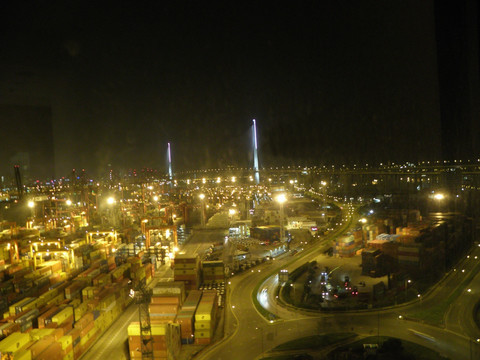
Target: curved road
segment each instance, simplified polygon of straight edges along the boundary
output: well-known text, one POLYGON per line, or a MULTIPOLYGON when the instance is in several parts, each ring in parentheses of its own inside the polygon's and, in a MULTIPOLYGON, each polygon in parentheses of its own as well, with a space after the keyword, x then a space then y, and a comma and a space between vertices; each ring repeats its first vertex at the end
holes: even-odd
POLYGON ((314 334, 352 331, 362 336, 382 335, 395 337, 411 341, 432 349, 452 359, 466 360, 480 358, 479 330, 473 321, 473 309, 480 293, 480 246, 476 248, 432 290, 414 303, 378 311, 368 311, 346 312, 331 314, 314 313, 288 307, 281 306, 275 297, 275 293, 278 283, 276 272, 280 269, 286 267, 292 270, 307 261, 313 260, 321 251, 311 251, 292 262, 292 258, 288 256, 260 266, 250 272, 231 279, 226 313, 225 330, 225 339, 198 354, 196 359, 255 359, 268 350, 284 342, 297 338, 314 334), (455 289, 461 290, 465 285, 465 290, 457 297, 448 310, 445 317, 445 328, 437 327, 415 321, 405 320, 411 314, 436 305, 439 299, 450 296, 455 289), (256 310, 251 298, 251 294, 263 279, 257 297, 261 305, 280 319, 273 321, 268 321, 256 310), (270 274, 265 281, 265 272, 270 274))

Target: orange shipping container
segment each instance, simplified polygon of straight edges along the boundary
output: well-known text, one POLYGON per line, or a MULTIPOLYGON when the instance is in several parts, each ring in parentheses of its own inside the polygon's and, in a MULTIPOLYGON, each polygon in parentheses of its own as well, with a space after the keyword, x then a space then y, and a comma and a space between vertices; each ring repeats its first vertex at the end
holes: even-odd
POLYGON ((179 296, 174 296, 176 295, 172 296, 157 296, 159 297, 153 296, 151 299, 151 304, 168 304, 177 305, 177 307, 180 303, 180 299, 179 296))
POLYGON ((35 359, 37 360, 62 360, 65 355, 63 351, 60 343, 54 342, 35 359))
POLYGON ((37 358, 41 352, 42 353, 45 350, 54 342, 54 338, 50 336, 47 336, 37 341, 30 346, 29 349, 31 351, 32 355, 33 358, 37 358))
POLYGON ((210 338, 195 338, 195 344, 200 345, 205 345, 210 344, 211 340, 210 338))
POLYGON ((149 312, 152 314, 177 314, 178 310, 178 305, 166 304, 150 304, 149 307, 149 312))
POLYGON ((92 320, 92 322, 85 326, 81 331, 80 336, 82 337, 86 335, 90 330, 94 328, 94 323, 92 320))

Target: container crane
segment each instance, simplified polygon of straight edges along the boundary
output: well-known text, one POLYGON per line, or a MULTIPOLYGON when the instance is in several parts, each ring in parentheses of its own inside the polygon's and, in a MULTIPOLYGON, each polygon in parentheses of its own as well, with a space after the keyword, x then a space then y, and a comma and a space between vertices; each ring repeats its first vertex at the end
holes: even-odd
POLYGON ((152 294, 151 290, 147 288, 145 281, 138 281, 134 287, 133 292, 133 297, 135 302, 138 306, 139 314, 139 320, 141 343, 141 349, 142 359, 153 359, 153 338, 151 328, 150 316, 149 311, 149 306, 151 299, 152 294))

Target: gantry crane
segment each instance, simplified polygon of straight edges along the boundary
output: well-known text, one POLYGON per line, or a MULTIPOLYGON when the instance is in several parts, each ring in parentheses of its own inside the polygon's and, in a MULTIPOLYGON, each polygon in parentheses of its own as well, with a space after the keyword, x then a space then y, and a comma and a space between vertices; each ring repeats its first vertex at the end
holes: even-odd
POLYGON ((134 290, 134 302, 138 305, 139 315, 140 336, 141 344, 141 349, 142 359, 153 359, 153 338, 151 328, 150 316, 149 311, 149 306, 151 299, 152 294, 151 290, 147 288, 145 281, 140 281, 135 284, 134 290))

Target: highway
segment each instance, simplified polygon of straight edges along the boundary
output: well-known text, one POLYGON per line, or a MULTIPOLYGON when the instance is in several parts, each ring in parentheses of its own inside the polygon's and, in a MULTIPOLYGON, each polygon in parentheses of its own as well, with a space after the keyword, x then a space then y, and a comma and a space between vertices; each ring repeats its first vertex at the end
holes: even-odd
POLYGON ((232 279, 229 291, 231 291, 226 313, 226 336, 224 340, 201 352, 195 359, 254 359, 270 349, 284 342, 297 338, 315 334, 341 332, 354 332, 361 336, 391 336, 407 340, 432 349, 449 358, 463 360, 480 358, 480 345, 477 340, 480 336, 480 332, 472 320, 474 307, 480 293, 480 248, 475 247, 469 257, 459 263, 456 269, 451 271, 433 290, 421 296, 419 300, 412 303, 378 311, 361 311, 330 314, 314 313, 280 305, 276 298, 277 276, 278 269, 286 267, 292 270, 306 261, 311 261, 320 251, 309 253, 290 264, 291 257, 276 260, 273 264, 263 264, 254 272, 247 273, 232 279), (465 290, 453 302, 445 316, 445 327, 432 326, 418 321, 406 320, 413 314, 436 305, 439 299, 450 296, 456 289, 465 286, 465 290), (280 319, 270 322, 255 309, 251 296, 257 284, 263 280, 257 297, 263 306, 280 319), (265 271, 271 274, 265 281, 265 271))

